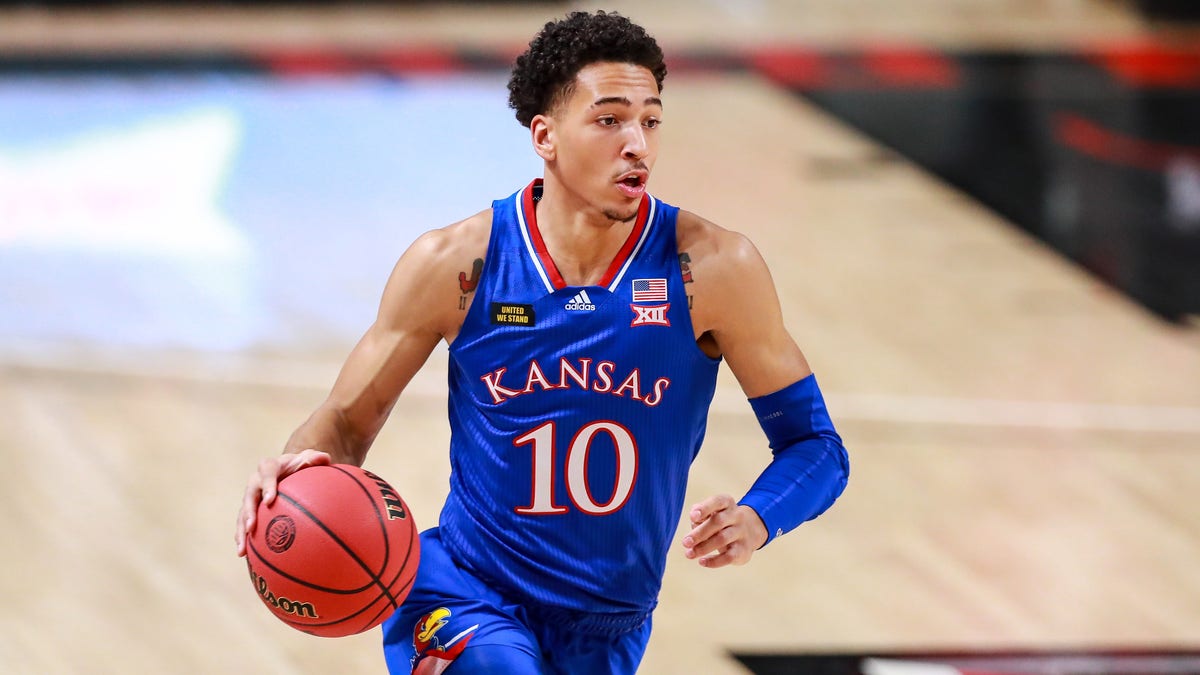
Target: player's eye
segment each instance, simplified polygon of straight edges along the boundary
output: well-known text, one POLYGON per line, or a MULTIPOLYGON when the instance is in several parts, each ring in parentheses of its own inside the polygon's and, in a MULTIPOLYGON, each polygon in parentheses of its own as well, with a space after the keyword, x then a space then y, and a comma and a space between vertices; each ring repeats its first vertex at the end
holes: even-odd
POLYGON ((617 122, 616 118, 612 116, 605 116, 598 119, 597 121, 600 125, 605 126, 616 126, 617 122))
POLYGON ((643 122, 644 126, 651 129, 658 128, 661 124, 661 120, 654 118, 649 118, 643 122))

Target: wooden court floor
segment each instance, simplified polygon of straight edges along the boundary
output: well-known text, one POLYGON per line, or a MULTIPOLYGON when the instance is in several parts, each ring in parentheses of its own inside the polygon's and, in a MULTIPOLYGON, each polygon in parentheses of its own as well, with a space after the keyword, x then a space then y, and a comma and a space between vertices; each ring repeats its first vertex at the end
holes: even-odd
MULTIPOLYGON (((771 265, 790 328, 818 374, 853 460, 849 489, 831 512, 773 544, 742 569, 706 570, 672 555, 643 673, 741 673, 726 651, 931 648, 1090 647, 1200 647, 1200 341, 1194 332, 1162 323, 973 202, 901 159, 880 163, 871 141, 753 76, 688 75, 671 80, 665 99, 672 113, 651 187, 656 195, 751 236, 771 265), (818 169, 832 161, 854 169, 831 175, 818 169)), ((233 556, 232 524, 246 475, 258 457, 275 451, 325 394, 349 345, 342 348, 229 354, 103 350, 89 344, 12 344, 0 350, 0 516, 7 527, 0 564, 0 664, 11 673, 384 673, 377 632, 331 641, 294 633, 268 615, 251 589, 243 562, 233 556)), ((439 350, 406 393, 366 464, 400 488, 421 525, 433 525, 446 489, 445 353, 439 350)), ((744 398, 726 372, 714 401, 708 438, 694 469, 688 499, 744 490, 770 456, 744 398)))

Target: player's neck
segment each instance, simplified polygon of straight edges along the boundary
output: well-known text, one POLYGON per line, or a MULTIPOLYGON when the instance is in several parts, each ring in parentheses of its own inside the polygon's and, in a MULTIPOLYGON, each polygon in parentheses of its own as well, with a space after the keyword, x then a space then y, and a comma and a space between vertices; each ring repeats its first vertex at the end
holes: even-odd
POLYGON ((548 175, 543 185, 542 197, 536 204, 537 223, 549 253, 565 282, 572 286, 594 285, 601 279, 629 235, 636 220, 614 221, 598 209, 580 199, 548 175))

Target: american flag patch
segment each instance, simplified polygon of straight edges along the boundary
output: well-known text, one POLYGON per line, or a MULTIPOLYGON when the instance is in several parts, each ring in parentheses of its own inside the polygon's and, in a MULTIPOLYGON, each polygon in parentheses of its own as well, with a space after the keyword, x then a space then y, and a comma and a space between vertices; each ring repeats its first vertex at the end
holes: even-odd
POLYGON ((632 302, 637 303, 667 302, 667 281, 664 277, 656 279, 636 279, 632 281, 632 302))

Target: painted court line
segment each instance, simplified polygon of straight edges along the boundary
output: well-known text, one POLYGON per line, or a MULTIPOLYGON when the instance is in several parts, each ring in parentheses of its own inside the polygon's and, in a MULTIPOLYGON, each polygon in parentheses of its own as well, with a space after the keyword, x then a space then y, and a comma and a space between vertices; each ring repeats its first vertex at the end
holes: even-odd
POLYGON ((891 422, 1084 430, 1141 431, 1200 433, 1200 407, 1127 405, 1066 402, 1057 402, 868 394, 829 394, 829 405, 835 418, 891 422))
MULTIPOLYGON (((1200 407, 1087 403, 829 392, 826 396, 835 420, 854 421, 1071 430, 1192 433, 1200 435, 1200 407)), ((329 391, 341 362, 245 357, 201 357, 190 363, 175 359, 171 363, 107 358, 103 363, 91 357, 65 357, 60 354, 26 352, 17 357, 0 357, 0 369, 117 378, 153 379, 194 383, 329 391)), ((440 397, 445 396, 445 372, 437 366, 417 375, 406 390, 405 396, 440 397)), ((750 414, 749 405, 740 397, 719 394, 713 402, 713 411, 728 414, 750 414)), ((445 358, 444 349, 437 349, 430 358, 431 365, 445 358)))

